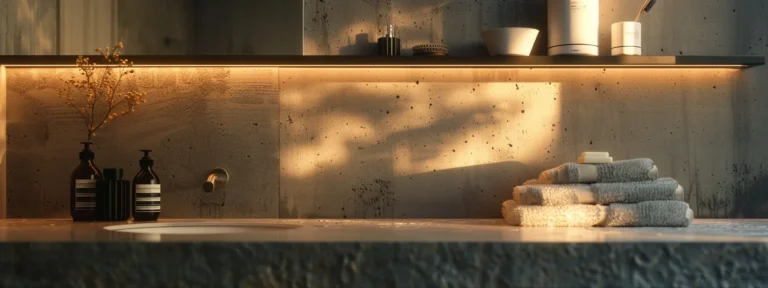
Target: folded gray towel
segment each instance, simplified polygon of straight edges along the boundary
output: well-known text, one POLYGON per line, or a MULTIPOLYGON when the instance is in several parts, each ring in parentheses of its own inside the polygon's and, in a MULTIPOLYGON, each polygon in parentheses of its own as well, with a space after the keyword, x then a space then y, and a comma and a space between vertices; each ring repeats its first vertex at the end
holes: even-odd
POLYGON ((574 205, 552 206, 519 205, 515 200, 507 200, 502 205, 502 215, 507 223, 514 226, 545 227, 590 227, 594 226, 617 227, 684 227, 689 226, 693 218, 693 212, 685 202, 677 201, 651 201, 628 204, 612 204, 608 206, 598 205, 574 205))
POLYGON ((590 185, 597 195, 597 203, 601 204, 620 203, 635 203, 647 201, 664 200, 683 200, 678 197, 682 196, 682 188, 677 181, 671 178, 662 178, 652 181, 613 183, 595 183, 590 185))
POLYGON ((682 200, 683 189, 673 178, 662 178, 652 181, 613 183, 573 184, 558 185, 554 184, 540 184, 516 186, 513 193, 513 199, 523 205, 541 205, 545 206, 579 204, 636 203, 646 201, 671 200, 682 200))
POLYGON ((597 182, 606 183, 642 181, 654 180, 657 178, 658 170, 651 159, 643 158, 600 164, 588 164, 566 163, 557 167, 543 171, 539 176, 538 181, 539 184, 560 184, 593 183, 597 182))
POLYGON ((553 184, 536 184, 534 185, 525 185, 513 187, 513 200, 522 205, 535 205, 550 206, 580 204, 595 204, 595 193, 590 185, 586 184, 567 184, 563 185, 553 184), (587 200, 584 198, 592 198, 587 200))
POLYGON ((604 226, 611 227, 685 227, 691 224, 692 218, 692 211, 687 203, 679 201, 648 201, 631 204, 611 204, 606 219, 604 226))
POLYGON ((658 177, 653 173, 654 167, 654 163, 651 159, 643 158, 630 160, 618 161, 612 163, 598 164, 594 165, 598 168, 598 182, 606 183, 625 182, 654 180, 658 177))
POLYGON ((531 227, 590 227, 595 226, 603 222, 607 213, 597 205, 579 205, 545 206, 519 205, 515 200, 508 200, 503 203, 502 208, 502 214, 505 220, 509 225, 531 227))

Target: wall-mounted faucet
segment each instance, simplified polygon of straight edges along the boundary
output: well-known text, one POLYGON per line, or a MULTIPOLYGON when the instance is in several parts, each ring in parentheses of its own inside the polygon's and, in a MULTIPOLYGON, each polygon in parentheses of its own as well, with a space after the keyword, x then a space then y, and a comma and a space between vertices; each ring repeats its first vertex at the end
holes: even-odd
POLYGON ((204 192, 212 192, 216 189, 223 189, 226 185, 229 179, 229 176, 227 171, 221 168, 216 168, 211 171, 207 177, 206 181, 203 185, 204 192))

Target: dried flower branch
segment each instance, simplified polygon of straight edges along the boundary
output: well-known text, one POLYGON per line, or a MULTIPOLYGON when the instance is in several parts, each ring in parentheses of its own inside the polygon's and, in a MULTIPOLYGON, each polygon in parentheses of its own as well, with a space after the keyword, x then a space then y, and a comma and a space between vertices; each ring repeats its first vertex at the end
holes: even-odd
POLYGON ((135 111, 135 106, 146 102, 145 98, 146 93, 129 89, 120 89, 124 78, 134 73, 133 62, 121 57, 119 50, 123 48, 123 42, 118 42, 115 46, 95 49, 106 62, 98 64, 90 61, 88 57, 79 56, 76 61, 81 76, 79 80, 74 77, 64 80, 65 86, 59 91, 59 95, 67 105, 74 109, 81 116, 88 131, 88 142, 97 130, 109 122, 135 111))

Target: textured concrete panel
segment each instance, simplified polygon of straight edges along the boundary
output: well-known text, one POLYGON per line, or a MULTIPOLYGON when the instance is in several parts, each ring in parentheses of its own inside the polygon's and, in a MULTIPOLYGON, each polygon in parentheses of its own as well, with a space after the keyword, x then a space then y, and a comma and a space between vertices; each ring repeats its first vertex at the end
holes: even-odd
MULTIPOLYGON (((700 217, 768 217, 768 172, 765 167, 768 157, 763 148, 768 142, 768 131, 764 126, 768 103, 764 96, 768 88, 765 83, 767 67, 738 71, 701 71, 627 70, 551 72, 553 76, 542 77, 539 81, 561 83, 560 123, 561 135, 550 138, 552 156, 544 163, 519 163, 531 171, 571 160, 581 150, 608 150, 619 158, 647 156, 656 160, 663 174, 677 178, 686 190, 686 198, 700 217)), ((390 21, 403 26, 401 35, 407 49, 417 42, 441 40, 452 47, 481 46, 479 34, 483 28, 499 25, 530 25, 542 29, 546 29, 546 6, 545 1, 424 1, 402 0, 380 1, 344 1, 312 0, 305 4, 305 54, 371 54, 370 45, 390 21), (441 29, 452 25, 461 25, 461 29, 441 29), (362 37, 357 45, 355 35, 368 33, 362 37)), ((768 2, 739 0, 681 0, 659 2, 651 13, 643 16, 643 47, 645 55, 766 55, 768 45, 768 2)), ((611 23, 633 19, 643 1, 601 1, 599 39, 602 55, 609 54, 611 23)), ((479 194, 470 193, 468 199, 482 199, 488 181, 473 181, 462 186, 481 186, 479 194)), ((421 191, 431 183, 448 183, 457 177, 433 176, 416 190, 421 191)), ((354 82, 348 89, 336 88, 335 97, 354 97, 354 82)), ((458 55, 485 55, 482 49, 460 49, 458 55)), ((476 84, 499 81, 480 77, 463 81, 476 84)), ((427 200, 410 202, 397 201, 398 205, 423 205, 427 200)), ((435 93, 428 91, 418 93, 423 98, 436 97, 435 93)), ((545 36, 541 35, 536 44, 545 47, 545 36)), ((410 194, 430 199, 434 196, 415 192, 410 194)), ((536 49, 533 54, 546 54, 545 50, 536 49)), ((457 158, 446 156, 444 161, 452 161, 457 158)), ((413 75, 418 73, 402 70, 404 74, 413 75)), ((498 173, 502 168, 488 168, 498 173)))
POLYGON ((194 1, 194 27, 189 28, 193 31, 194 54, 199 55, 302 55, 302 46, 303 0, 258 1, 248 0, 218 0, 214 1, 194 1))
POLYGON ((511 26, 538 28, 541 32, 534 50, 538 55, 546 51, 546 1, 536 0, 517 0, 513 1, 499 0, 471 1, 439 0, 389 0, 377 1, 355 0, 306 0, 304 8, 304 55, 368 55, 376 53, 375 42, 387 33, 386 26, 391 23, 397 27, 396 33, 402 40, 403 55, 410 55, 412 46, 420 44, 441 43, 451 46, 451 55, 487 55, 480 33, 483 29, 511 26))
POLYGON ((302 0, 259 1, 247 0, 218 0, 214 1, 170 0, 119 0, 118 15, 118 38, 126 43, 127 54, 166 55, 300 55, 302 51, 302 0))
POLYGON ((46 55, 57 54, 58 50, 57 34, 58 32, 58 0, 0 0, 0 34, 0 55, 46 55))
MULTIPOLYGON (((768 127, 764 124, 768 122, 768 100, 766 96, 768 89, 768 67, 758 67, 740 73, 736 96, 732 99, 734 110, 734 133, 733 140, 735 144, 734 154, 736 158, 736 164, 728 172, 732 174, 733 180, 722 184, 725 188, 734 192, 736 199, 728 217, 768 218, 768 163, 768 152, 765 148, 768 143, 768 127)), ((768 20, 764 16, 768 11, 768 1, 738 1, 737 6, 733 8, 738 16, 737 22, 741 29, 733 29, 731 33, 737 33, 737 53, 753 55, 765 55, 768 50, 768 20)))
MULTIPOLYGON (((120 167, 125 169, 126 178, 132 179, 138 169, 139 149, 153 149, 156 169, 163 184, 163 217, 276 217, 278 168, 277 127, 275 120, 278 116, 277 70, 268 68, 142 68, 137 71, 137 79, 126 85, 137 85, 148 93, 148 103, 137 107, 136 112, 102 128, 94 139, 96 156, 95 163, 101 168, 120 167), (231 180, 226 189, 212 193, 203 192, 202 185, 208 172, 217 166, 230 170, 231 180)), ((69 215, 68 180, 71 172, 78 163, 77 154, 87 135, 79 117, 56 96, 61 78, 71 75, 75 69, 8 69, 8 191, 9 217, 65 217, 69 215)))
POLYGON ((662 175, 675 177, 689 191, 688 198, 697 214, 718 215, 702 202, 713 197, 732 203, 734 195, 714 188, 732 177, 719 171, 732 166, 733 142, 716 140, 727 139, 733 134, 730 92, 738 72, 734 70, 663 70, 591 69, 585 70, 523 69, 486 70, 482 69, 281 69, 281 139, 281 217, 499 217, 499 202, 510 198, 511 187, 536 176, 540 171, 577 158, 580 151, 609 151, 618 159, 650 157, 656 160, 662 175))
POLYGON ((125 54, 134 55, 188 55, 193 51, 193 38, 195 34, 193 28, 192 1, 184 0, 118 0, 117 14, 117 39, 126 43, 125 54))
MULTIPOLYGON (((645 55, 742 55, 744 46, 739 43, 745 34, 741 31, 753 28, 740 25, 739 20, 747 10, 756 9, 765 9, 765 1, 733 0, 676 0, 674 1, 658 1, 651 12, 642 16, 642 36, 643 51, 645 55)), ((610 27, 612 23, 622 21, 633 21, 643 1, 600 1, 600 35, 599 42, 601 55, 610 55, 610 27)))
POLYGON ((363 242, 323 243, 147 243, 102 242, 94 243, 0 243, 0 268, 0 282, 5 287, 92 286, 114 287, 134 284, 149 287, 184 286, 259 287, 593 287, 765 287, 768 282, 765 275, 768 250, 764 243, 613 243, 609 244, 557 243, 370 243, 363 242), (59 269, 49 269, 53 264, 59 269))
MULTIPOLYGON (((386 24, 393 23, 399 27, 406 54, 413 45, 433 42, 447 44, 453 48, 454 55, 476 55, 485 53, 480 33, 487 28, 518 26, 535 28, 541 31, 533 54, 546 55, 546 39, 547 22, 546 1, 530 0, 494 0, 472 1, 442 0, 393 0, 377 1, 355 0, 307 0, 305 4, 304 53, 308 55, 373 54, 376 39, 386 33, 386 24)), ((760 40, 762 45, 744 45, 751 35, 765 36, 765 20, 760 15, 766 11, 766 1, 730 0, 721 1, 709 0, 658 1, 652 11, 641 18, 643 25, 643 46, 645 55, 716 55, 745 54, 756 51, 763 51, 766 43, 760 40)), ((633 20, 644 0, 627 1, 600 1, 599 43, 601 55, 610 55, 610 27, 612 23, 633 20)))

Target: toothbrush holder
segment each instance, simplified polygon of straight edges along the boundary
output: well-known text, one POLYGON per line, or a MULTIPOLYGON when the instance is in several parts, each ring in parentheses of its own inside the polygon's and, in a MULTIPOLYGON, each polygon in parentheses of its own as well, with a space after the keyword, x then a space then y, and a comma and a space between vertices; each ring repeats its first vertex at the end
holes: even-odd
POLYGON ((622 55, 642 55, 641 34, 641 23, 633 21, 627 21, 623 22, 616 22, 611 25, 611 55, 615 56, 622 55))

